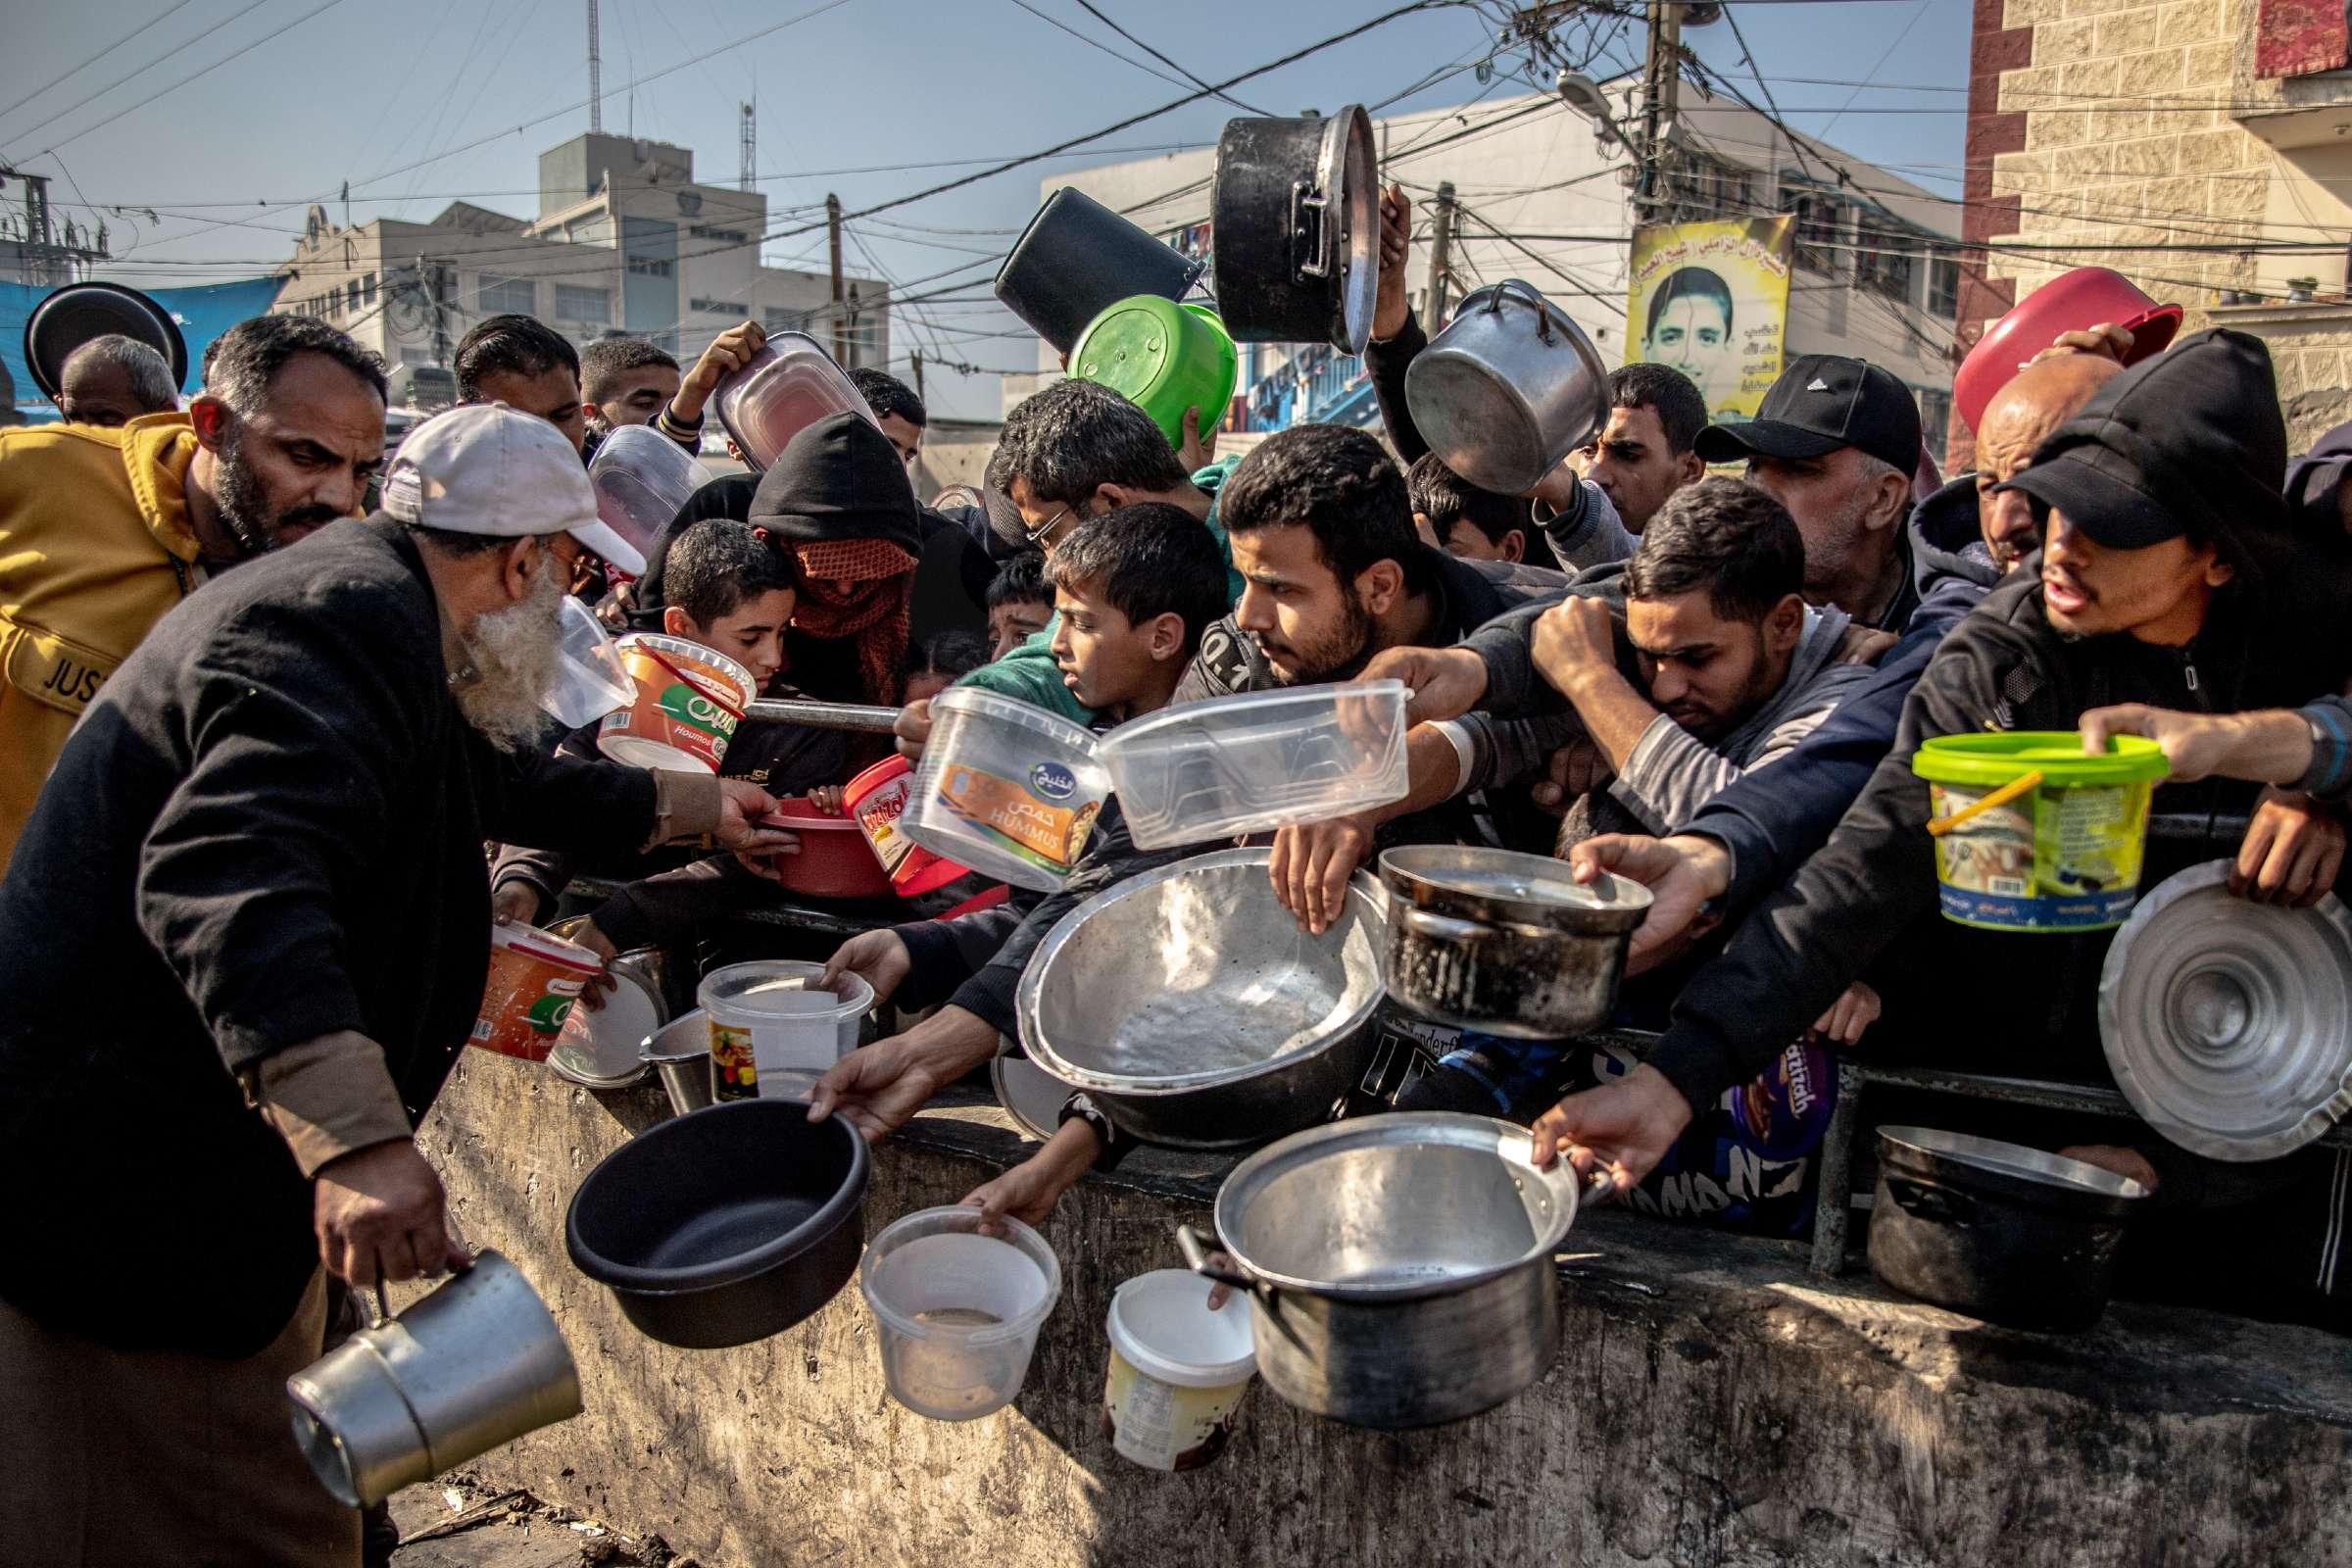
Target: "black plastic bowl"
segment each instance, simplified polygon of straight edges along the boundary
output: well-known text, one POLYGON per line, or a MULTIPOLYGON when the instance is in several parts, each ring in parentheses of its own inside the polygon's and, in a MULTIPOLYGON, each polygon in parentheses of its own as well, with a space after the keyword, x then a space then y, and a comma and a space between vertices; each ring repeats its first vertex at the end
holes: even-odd
POLYGON ((611 1289, 629 1321, 651 1339, 682 1348, 712 1348, 748 1344, 789 1328, 822 1308, 850 1281, 862 1251, 862 1207, 870 1166, 863 1140, 838 1115, 811 1125, 803 1101, 756 1100, 721 1103, 658 1125, 605 1157, 579 1185, 566 1215, 566 1245, 581 1273, 611 1289))

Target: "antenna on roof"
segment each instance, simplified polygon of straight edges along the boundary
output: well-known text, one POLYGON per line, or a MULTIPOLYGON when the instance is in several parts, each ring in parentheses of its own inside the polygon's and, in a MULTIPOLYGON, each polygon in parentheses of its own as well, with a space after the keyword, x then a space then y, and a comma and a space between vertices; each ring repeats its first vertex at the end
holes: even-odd
POLYGON ((597 0, 587 0, 587 56, 590 119, 590 133, 602 133, 601 95, 601 60, 597 0))
POLYGON ((739 188, 746 193, 756 189, 757 133, 756 128, 756 102, 746 101, 741 104, 739 147, 739 188))

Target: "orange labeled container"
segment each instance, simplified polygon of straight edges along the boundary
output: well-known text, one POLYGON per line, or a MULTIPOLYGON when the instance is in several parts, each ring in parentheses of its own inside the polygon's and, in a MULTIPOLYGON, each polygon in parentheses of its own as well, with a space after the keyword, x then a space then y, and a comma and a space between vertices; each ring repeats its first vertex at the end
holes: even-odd
POLYGON ((468 1044, 526 1060, 544 1060, 557 1043, 565 1018, 588 981, 603 971, 602 961, 593 952, 525 924, 493 925, 488 982, 468 1044))
POLYGON ((939 889, 968 873, 967 868, 914 843, 898 825, 911 795, 914 771, 905 758, 894 756, 858 773, 845 789, 844 810, 855 820, 901 897, 913 898, 939 889))
POLYGON ((715 773, 757 689, 749 670, 736 661, 694 642, 642 632, 615 640, 614 648, 637 690, 634 702, 601 720, 598 748, 612 760, 640 767, 715 773))

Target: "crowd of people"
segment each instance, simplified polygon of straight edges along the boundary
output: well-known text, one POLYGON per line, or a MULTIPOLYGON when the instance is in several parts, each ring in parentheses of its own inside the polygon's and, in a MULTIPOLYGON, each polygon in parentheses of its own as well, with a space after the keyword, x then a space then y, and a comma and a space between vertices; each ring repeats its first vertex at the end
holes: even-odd
MULTIPOLYGON (((642 554, 601 520, 583 461, 614 427, 645 423, 696 451, 714 390, 764 345, 757 323, 725 331, 690 366, 637 338, 573 345, 525 316, 483 320, 455 353, 461 407, 423 422, 385 463, 383 368, 322 320, 269 315, 221 335, 184 411, 152 348, 101 337, 67 363, 58 422, 0 435, 0 1168, 32 1204, 0 1260, 0 1558, 85 1542, 163 1561, 197 1538, 255 1560, 356 1555, 358 1525, 292 1466, 278 1387, 317 1354, 350 1289, 438 1273, 466 1255, 414 1134, 454 1063, 481 994, 486 921, 586 916, 574 939, 602 953, 743 940, 729 918, 770 903, 794 835, 762 821, 786 796, 839 809, 840 787, 894 739, 778 721, 744 722, 715 777, 623 768, 541 715, 567 594, 618 625, 709 645, 751 671, 764 696, 897 709, 896 749, 919 758, 939 692, 967 684, 1102 730, 1176 703, 1324 682, 1399 678, 1411 688, 1404 799, 1273 835, 1271 892, 1310 933, 1331 924, 1353 872, 1396 844, 1473 843, 1540 853, 1651 888, 1619 1020, 1659 1032, 1652 1054, 1430 1028, 1381 1100, 1528 1121, 1541 1158, 1608 1169, 1642 1206, 1788 1234, 1823 1200, 1809 1164, 1843 1053, 2100 1082, 2094 991, 2108 934, 2016 937, 1938 919, 1916 750, 1935 737, 2024 729, 2152 737, 2172 764, 2156 803, 2210 829, 2151 844, 2143 882, 2224 856, 2244 898, 2308 905, 2339 882, 2352 779, 2352 649, 2335 620, 2352 564, 2352 438, 2294 462, 2263 342, 2210 328, 2126 369, 2126 333, 2072 333, 2013 377, 1980 421, 1976 471, 1929 486, 1917 402, 1886 370, 1841 355, 1793 359, 1748 423, 1711 424, 1699 387, 1666 364, 1625 366, 1593 442, 1525 496, 1482 491, 1429 452, 1401 392, 1426 336, 1403 296, 1407 204, 1390 192, 1369 368, 1387 435, 1306 423, 1220 462, 1097 383, 1060 379, 1010 412, 982 485, 916 500, 924 404, 886 373, 855 372, 869 409, 809 423, 767 467, 711 480, 642 554), (147 1478, 126 1499, 111 1452, 147 1478)), ((969 889, 881 919, 826 956, 912 1022, 826 1073, 810 1105, 879 1139, 1016 1036, 1015 988, 1045 933, 1090 894, 1212 846, 1139 850, 1111 799, 1061 888, 950 909, 969 889)), ((2345 1163, 2324 1153, 2223 1166, 2131 1125, 1960 1109, 1978 1125, 2133 1176, 2154 1193, 2140 1288, 2344 1328, 2345 1163), (2187 1235, 2211 1268, 2170 1266, 2187 1235)), ((1129 1141, 1083 1093, 1036 1153, 966 1200, 1032 1222, 1129 1141)))

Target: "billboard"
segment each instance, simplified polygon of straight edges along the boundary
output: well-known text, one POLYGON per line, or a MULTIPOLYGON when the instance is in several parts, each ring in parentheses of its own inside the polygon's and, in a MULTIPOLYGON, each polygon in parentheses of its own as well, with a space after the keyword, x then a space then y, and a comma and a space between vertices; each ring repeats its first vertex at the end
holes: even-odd
POLYGON ((1633 237, 1627 334, 1630 358, 1666 365, 1684 372, 1699 387, 1711 416, 1724 421, 1749 420, 1782 368, 1794 222, 1793 215, 1765 219, 1638 226, 1633 237))

